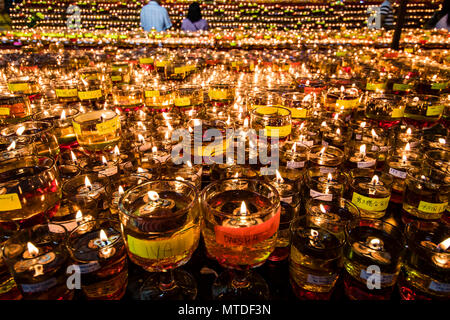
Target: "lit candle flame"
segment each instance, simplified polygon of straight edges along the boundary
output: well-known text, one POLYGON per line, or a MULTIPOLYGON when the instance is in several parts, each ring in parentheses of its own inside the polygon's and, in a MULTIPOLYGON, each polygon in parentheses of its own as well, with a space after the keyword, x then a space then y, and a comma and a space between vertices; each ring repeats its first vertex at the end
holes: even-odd
POLYGON ((119 186, 118 189, 118 193, 119 195, 123 195, 124 194, 124 190, 122 186, 119 186))
POLYGON ((157 192, 153 191, 149 191, 148 194, 148 199, 152 201, 156 201, 159 200, 159 194, 157 192))
POLYGON ((92 188, 92 186, 90 181, 87 175, 85 178, 85 187, 89 189, 90 191, 92 188))
POLYGON ((322 213, 325 213, 323 214, 327 213, 325 207, 321 204, 320 203, 319 207, 322 213))
POLYGON ((20 136, 21 135, 24 133, 25 129, 25 128, 24 126, 20 126, 16 131, 16 134, 20 136))
POLYGON ((145 138, 140 134, 138 134, 138 140, 140 143, 144 143, 145 142, 145 138))
POLYGON ((296 153, 296 144, 295 142, 292 146, 291 151, 292 153, 296 153))
POLYGON ((66 120, 66 114, 65 110, 63 110, 60 117, 60 120, 66 120))
POLYGON ((411 127, 410 129, 409 127, 406 132, 407 135, 411 135, 412 131, 411 127))
POLYGON ((282 182, 283 184, 284 180, 278 170, 276 170, 276 179, 277 183, 281 184, 282 182))
POLYGON ((16 147, 16 142, 14 141, 7 147, 7 151, 10 151, 15 149, 16 147))
POLYGON ((107 165, 107 161, 105 157, 106 156, 102 156, 102 163, 103 165, 107 165))
POLYGON ((333 180, 332 174, 330 173, 328 173, 327 180, 327 182, 332 182, 333 180))
POLYGON ((101 241, 104 242, 108 242, 108 238, 104 230, 102 229, 101 228, 99 235, 101 241))
POLYGON ((446 144, 446 139, 442 138, 439 138, 438 140, 440 144, 446 144))
POLYGON ((450 246, 450 237, 446 239, 445 240, 438 244, 438 248, 441 250, 446 251, 450 246))
POLYGON ((369 183, 373 185, 378 185, 379 183, 379 177, 376 175, 375 174, 372 178, 371 182, 369 183))
POLYGON ((246 205, 244 201, 242 201, 240 208, 240 214, 242 215, 246 215, 247 213, 247 209, 246 205))
POLYGON ((152 149, 152 153, 157 153, 158 152, 158 148, 155 146, 153 146, 152 149))
POLYGON ((364 144, 362 144, 359 149, 360 149, 360 155, 363 157, 367 156, 366 155, 366 145, 364 144))
POLYGON ((323 156, 324 152, 325 154, 326 147, 324 147, 320 150, 319 155, 319 156, 323 156))
POLYGON ((372 138, 374 139, 378 139, 378 135, 376 133, 374 129, 371 130, 372 138))
POLYGON ((409 152, 411 150, 410 145, 411 144, 407 143, 404 150, 406 151, 404 152, 409 152))
POLYGON ((71 155, 72 161, 76 163, 77 161, 77 159, 74 153, 72 152, 74 151, 70 151, 71 155))
POLYGON ((117 145, 116 145, 113 151, 115 155, 119 156, 120 155, 120 151, 117 145))
POLYGON ((35 245, 30 242, 27 242, 27 248, 28 252, 32 258, 33 257, 34 257, 38 255, 39 254, 39 250, 35 245))
POLYGON ((76 222, 82 222, 83 218, 83 215, 81 210, 78 210, 76 213, 76 214, 75 218, 76 222))

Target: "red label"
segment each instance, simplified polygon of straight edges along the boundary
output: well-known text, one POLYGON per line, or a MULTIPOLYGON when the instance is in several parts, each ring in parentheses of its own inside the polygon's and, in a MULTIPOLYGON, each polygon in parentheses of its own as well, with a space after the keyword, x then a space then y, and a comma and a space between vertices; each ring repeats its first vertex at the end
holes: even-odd
POLYGON ((265 240, 273 236, 277 231, 279 226, 281 209, 279 208, 276 214, 268 220, 264 222, 254 226, 246 227, 239 227, 215 226, 216 242, 228 246, 238 246, 236 245, 250 246, 265 240))
POLYGON ((315 93, 318 94, 322 92, 325 88, 326 87, 304 87, 304 93, 307 94, 315 93))

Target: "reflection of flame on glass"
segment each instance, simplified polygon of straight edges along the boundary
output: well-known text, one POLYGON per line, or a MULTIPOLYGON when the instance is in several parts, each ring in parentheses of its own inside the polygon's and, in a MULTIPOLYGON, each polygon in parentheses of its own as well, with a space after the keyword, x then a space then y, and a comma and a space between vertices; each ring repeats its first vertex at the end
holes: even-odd
POLYGON ((15 149, 16 147, 16 142, 14 141, 7 147, 7 151, 10 151, 15 149))
POLYGON ((24 133, 25 129, 25 128, 24 126, 20 126, 16 131, 16 134, 20 136, 21 135, 24 133))
POLYGON ((39 250, 35 245, 30 242, 27 242, 27 249, 30 256, 33 257, 37 256, 39 254, 39 250))
POLYGON ((148 191, 148 193, 147 193, 149 201, 155 201, 159 200, 159 194, 157 192, 153 191, 148 191))
POLYGON ((320 203, 319 207, 321 211, 321 212, 325 214, 326 212, 326 211, 325 207, 321 204, 320 203))
POLYGON ((439 138, 438 141, 440 144, 444 144, 445 146, 446 142, 446 139, 442 138, 439 138))
POLYGON ((296 144, 295 142, 292 146, 291 151, 292 153, 296 153, 296 144))

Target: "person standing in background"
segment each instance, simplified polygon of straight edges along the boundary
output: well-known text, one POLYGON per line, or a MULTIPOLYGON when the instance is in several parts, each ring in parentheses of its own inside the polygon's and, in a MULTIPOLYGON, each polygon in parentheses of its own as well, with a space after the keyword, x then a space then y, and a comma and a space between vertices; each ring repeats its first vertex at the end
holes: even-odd
POLYGON ((167 11, 164 7, 160 6, 160 0, 152 0, 146 5, 142 8, 140 16, 141 24, 142 28, 146 31, 150 31, 154 28, 159 32, 169 29, 172 25, 170 18, 167 11))
POLYGON ((206 20, 201 18, 203 17, 202 16, 200 6, 197 2, 193 2, 189 7, 187 16, 182 22, 181 29, 185 31, 192 31, 207 30, 208 28, 208 24, 206 20))
POLYGON ((424 29, 434 29, 432 28, 441 29, 445 29, 449 31, 450 31, 450 15, 449 17, 450 9, 450 0, 445 0, 440 8, 440 10, 436 11, 429 21, 424 25, 424 29))
POLYGON ((385 30, 389 30, 393 29, 394 25, 394 18, 393 9, 391 4, 391 0, 386 0, 381 4, 380 8, 381 22, 381 27, 387 29, 385 30))

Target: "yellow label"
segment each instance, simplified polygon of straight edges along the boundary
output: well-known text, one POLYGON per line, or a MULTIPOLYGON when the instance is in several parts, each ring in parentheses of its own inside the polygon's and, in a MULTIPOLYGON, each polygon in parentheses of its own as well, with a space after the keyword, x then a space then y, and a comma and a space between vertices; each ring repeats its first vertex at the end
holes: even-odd
POLYGON ((394 118, 402 118, 404 115, 404 109, 400 108, 396 108, 392 110, 392 114, 391 117, 394 118))
POLYGON ((159 90, 148 90, 150 91, 145 91, 145 93, 144 93, 146 98, 155 97, 159 97, 160 95, 160 94, 159 90))
POLYGON ((291 133, 291 129, 292 129, 291 125, 287 125, 287 126, 276 127, 270 126, 266 126, 264 130, 264 134, 269 137, 279 137, 283 138, 287 136, 291 133))
POLYGON ((278 106, 260 106, 256 105, 251 109, 255 109, 258 108, 257 112, 260 114, 266 115, 273 114, 277 114, 282 116, 286 116, 290 114, 289 113, 287 109, 280 105, 278 106))
POLYGON ((226 151, 230 143, 229 139, 224 141, 219 141, 218 143, 214 143, 204 146, 199 147, 196 151, 197 151, 195 155, 197 156, 201 156, 210 157, 217 156, 226 153, 226 151))
POLYGON ((76 97, 78 92, 77 89, 56 89, 55 92, 56 96, 61 98, 68 97, 76 97))
POLYGON ((111 76, 111 81, 122 81, 122 76, 118 75, 116 76, 111 76))
POLYGON ((102 96, 102 92, 99 88, 99 90, 89 91, 82 92, 78 92, 78 96, 80 100, 85 100, 101 98, 102 96))
POLYGON ((30 91, 30 87, 28 83, 10 83, 9 82, 8 87, 11 92, 26 92, 30 91))
POLYGON ((413 51, 413 48, 405 48, 405 52, 409 53, 413 53, 414 49, 413 51))
POLYGON ((181 107, 186 106, 190 106, 191 102, 189 97, 184 97, 180 98, 176 98, 174 104, 175 102, 175 106, 181 107))
POLYGON ((76 123, 77 122, 72 121, 72 123, 74 130, 75 134, 81 135, 81 128, 80 124, 76 123))
POLYGON ((129 235, 127 235, 128 248, 130 252, 142 258, 151 259, 163 259, 173 257, 179 255, 192 248, 197 237, 196 232, 198 232, 198 228, 189 228, 187 231, 175 234, 170 238, 166 240, 143 240, 135 238, 129 235))
POLYGON ((156 61, 155 64, 156 67, 164 67, 169 64, 169 61, 156 61))
POLYGON ((442 113, 444 109, 444 105, 439 105, 435 106, 429 106, 427 109, 426 116, 440 116, 442 113))
POLYGON ((19 198, 17 194, 15 193, 10 193, 12 194, 8 194, 0 195, 0 211, 7 211, 23 209, 19 198))
POLYGON ((445 211, 447 207, 448 203, 449 202, 441 203, 429 203, 431 202, 420 201, 418 209, 420 211, 428 213, 441 213, 445 211))
POLYGON ((366 86, 366 90, 376 91, 377 90, 385 90, 386 86, 386 83, 367 83, 366 86))
POLYGON ((106 134, 113 133, 118 129, 120 128, 120 122, 118 117, 109 120, 102 123, 96 124, 96 127, 99 134, 106 134))
POLYGON ((1 107, 0 108, 0 115, 10 115, 10 110, 9 108, 1 107))
POLYGON ((373 211, 383 211, 387 209, 389 203, 390 197, 391 196, 384 198, 372 198, 361 195, 355 192, 354 191, 352 198, 352 203, 356 205, 359 208, 364 210, 373 211))
POLYGON ((351 109, 356 108, 359 104, 359 99, 353 99, 351 100, 338 100, 336 101, 336 105, 338 108, 342 107, 345 109, 351 109))
POLYGON ((291 117, 294 118, 306 118, 307 116, 307 109, 300 109, 292 108, 288 108, 291 112, 291 117))
POLYGON ((210 99, 217 100, 226 100, 227 98, 227 91, 225 90, 210 89, 208 94, 210 98, 210 99))
POLYGON ((140 58, 139 60, 140 64, 152 64, 154 61, 154 59, 152 58, 140 58))
POLYGON ((182 74, 186 72, 186 69, 183 65, 183 67, 178 67, 174 68, 174 74, 182 74))

